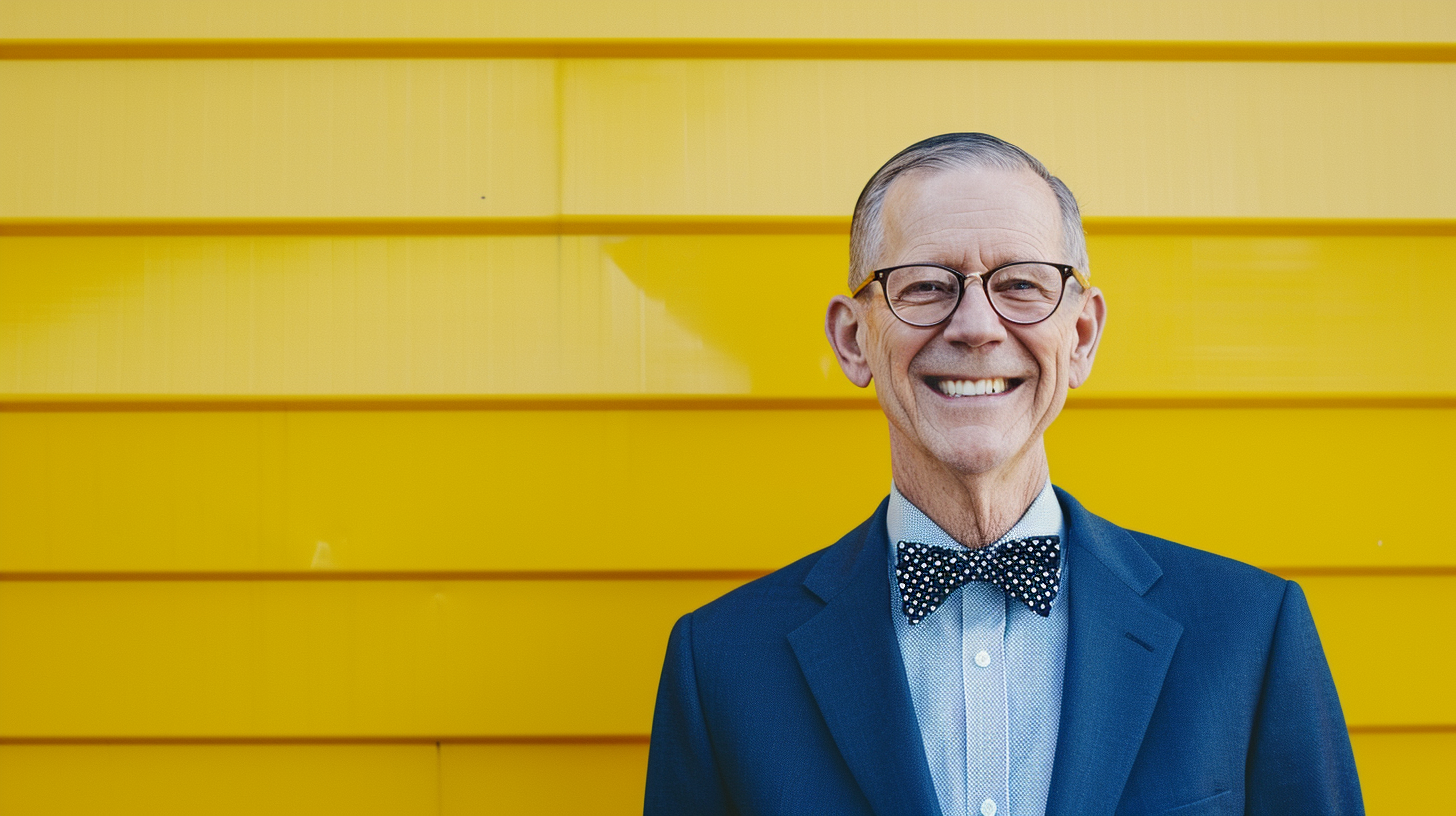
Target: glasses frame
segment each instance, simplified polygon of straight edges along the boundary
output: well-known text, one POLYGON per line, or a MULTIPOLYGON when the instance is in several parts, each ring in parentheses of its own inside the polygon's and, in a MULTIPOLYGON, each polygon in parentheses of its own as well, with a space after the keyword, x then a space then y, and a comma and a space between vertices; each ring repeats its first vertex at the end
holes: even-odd
POLYGON ((1003 320, 1016 325, 1035 325, 1051 317, 1058 309, 1065 296, 1066 281, 1070 277, 1075 279, 1084 290, 1091 287, 1086 275, 1071 265, 1042 261, 1010 261, 980 273, 966 274, 946 265, 927 262, 903 264, 876 270, 852 291, 851 297, 857 297, 872 282, 879 282, 886 305, 895 317, 908 325, 919 327, 933 327, 945 322, 953 316, 964 298, 967 287, 967 280, 974 278, 981 284, 980 289, 986 292, 986 281, 1000 270, 1019 265, 1038 264, 1055 268, 1061 273, 1062 281, 1057 302, 1047 315, 1032 321, 1019 321, 1006 316, 999 310, 987 292, 987 300, 993 311, 1003 320), (956 302, 946 316, 932 323, 916 323, 906 319, 898 313, 890 302, 888 290, 884 283, 889 274, 897 270, 914 267, 934 267, 951 273, 958 279, 959 287, 956 302))

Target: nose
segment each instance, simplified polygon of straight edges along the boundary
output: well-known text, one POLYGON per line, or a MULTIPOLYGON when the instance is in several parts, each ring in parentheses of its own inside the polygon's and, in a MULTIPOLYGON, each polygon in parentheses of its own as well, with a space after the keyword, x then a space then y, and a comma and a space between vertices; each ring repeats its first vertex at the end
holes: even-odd
POLYGON ((943 335, 948 341, 960 343, 975 347, 1004 340, 1006 336, 1005 325, 991 305, 983 283, 979 278, 969 278, 965 284, 965 291, 957 307, 945 324, 943 335))

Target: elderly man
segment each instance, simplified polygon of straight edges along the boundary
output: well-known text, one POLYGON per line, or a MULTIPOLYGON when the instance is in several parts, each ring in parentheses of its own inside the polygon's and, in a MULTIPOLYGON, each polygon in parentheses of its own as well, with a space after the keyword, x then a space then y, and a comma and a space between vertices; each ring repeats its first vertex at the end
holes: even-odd
POLYGON ((1363 809, 1341 707, 1300 587, 1240 563, 1116 526, 1052 487, 1042 437, 1073 389, 1088 379, 1105 320, 1105 297, 1091 285, 1078 207, 1066 186, 1023 150, 984 134, 947 134, 915 144, 874 174, 858 200, 852 225, 850 290, 830 302, 825 329, 843 372, 860 388, 875 382, 892 443, 892 492, 870 518, 836 543, 683 617, 672 631, 656 705, 647 786, 648 814, 1072 814, 1357 814, 1363 809))

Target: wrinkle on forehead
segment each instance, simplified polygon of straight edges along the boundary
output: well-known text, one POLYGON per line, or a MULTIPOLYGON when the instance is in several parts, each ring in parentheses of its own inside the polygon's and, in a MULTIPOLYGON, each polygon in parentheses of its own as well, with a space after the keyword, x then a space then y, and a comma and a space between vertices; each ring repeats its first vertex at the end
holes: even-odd
POLYGON ((972 273, 1014 260, 1062 261, 1061 214, 1054 194, 1042 179, 1030 170, 1010 171, 997 168, 970 168, 918 173, 897 179, 889 190, 882 213, 885 238, 880 266, 920 261, 943 263, 972 273))

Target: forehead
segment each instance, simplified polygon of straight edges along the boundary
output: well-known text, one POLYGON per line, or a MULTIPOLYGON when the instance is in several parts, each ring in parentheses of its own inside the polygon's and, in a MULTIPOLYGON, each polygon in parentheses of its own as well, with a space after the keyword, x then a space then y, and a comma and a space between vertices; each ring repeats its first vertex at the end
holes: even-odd
POLYGON ((1048 184, 1030 169, 1008 170, 997 168, 960 168, 909 173, 896 180, 887 192, 881 214, 885 236, 879 266, 926 260, 972 271, 1016 260, 1070 261, 1062 258, 1061 221, 1056 198, 1048 184))

